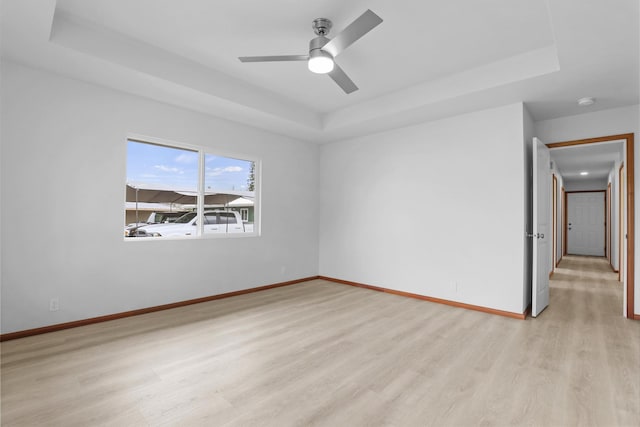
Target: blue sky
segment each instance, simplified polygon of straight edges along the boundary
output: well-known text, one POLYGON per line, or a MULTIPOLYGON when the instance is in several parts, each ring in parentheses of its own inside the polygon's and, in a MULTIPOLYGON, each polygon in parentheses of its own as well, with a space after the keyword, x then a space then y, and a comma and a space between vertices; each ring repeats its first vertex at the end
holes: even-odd
MULTIPOLYGON (((127 184, 147 188, 197 191, 198 178, 198 152, 132 141, 128 141, 127 164, 127 184)), ((251 162, 249 161, 205 154, 205 190, 218 191, 232 190, 237 191, 246 191, 251 162)))

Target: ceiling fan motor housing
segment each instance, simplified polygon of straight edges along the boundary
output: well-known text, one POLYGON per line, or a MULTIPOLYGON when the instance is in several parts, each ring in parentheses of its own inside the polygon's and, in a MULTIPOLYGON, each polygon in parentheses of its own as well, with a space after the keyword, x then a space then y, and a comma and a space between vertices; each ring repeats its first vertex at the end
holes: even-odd
POLYGON ((318 36, 318 37, 312 39, 309 44, 309 52, 310 56, 312 56, 312 52, 320 50, 324 45, 330 41, 331 40, 326 37, 322 36, 318 36))

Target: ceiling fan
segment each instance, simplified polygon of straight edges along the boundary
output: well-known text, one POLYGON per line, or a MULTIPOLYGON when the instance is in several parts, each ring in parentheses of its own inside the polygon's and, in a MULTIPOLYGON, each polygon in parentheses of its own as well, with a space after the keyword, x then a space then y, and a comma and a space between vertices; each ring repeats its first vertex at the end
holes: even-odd
POLYGON ((380 17, 370 10, 368 10, 350 24, 340 33, 332 39, 326 38, 332 26, 332 22, 326 18, 318 18, 313 21, 312 27, 317 36, 310 41, 308 55, 255 56, 239 57, 240 62, 302 61, 308 61, 308 67, 311 72, 322 74, 327 74, 348 94, 358 90, 357 86, 335 62, 334 58, 355 42, 365 35, 383 21, 380 17))

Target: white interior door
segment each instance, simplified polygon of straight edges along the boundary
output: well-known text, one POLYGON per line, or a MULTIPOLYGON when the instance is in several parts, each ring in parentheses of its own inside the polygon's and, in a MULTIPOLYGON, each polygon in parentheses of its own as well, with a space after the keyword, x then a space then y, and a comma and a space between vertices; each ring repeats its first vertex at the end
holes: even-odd
POLYGON ((532 202, 533 216, 532 256, 533 261, 532 270, 532 316, 536 317, 548 306, 549 300, 550 244, 551 237, 550 216, 550 203, 551 199, 550 188, 550 157, 549 148, 535 137, 533 143, 533 198, 532 202))
POLYGON ((605 256, 605 207, 604 192, 590 192, 588 193, 569 193, 567 197, 567 215, 568 246, 567 250, 568 254, 578 255, 605 256))

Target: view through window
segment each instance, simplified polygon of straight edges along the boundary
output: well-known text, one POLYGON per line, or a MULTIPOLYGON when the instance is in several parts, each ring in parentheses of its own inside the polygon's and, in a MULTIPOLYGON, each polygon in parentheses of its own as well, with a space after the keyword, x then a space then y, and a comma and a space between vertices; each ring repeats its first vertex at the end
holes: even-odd
POLYGON ((217 155, 201 149, 184 148, 130 139, 127 143, 127 169, 124 236, 128 238, 190 238, 209 235, 256 234, 255 221, 257 217, 256 195, 256 162, 217 155))

